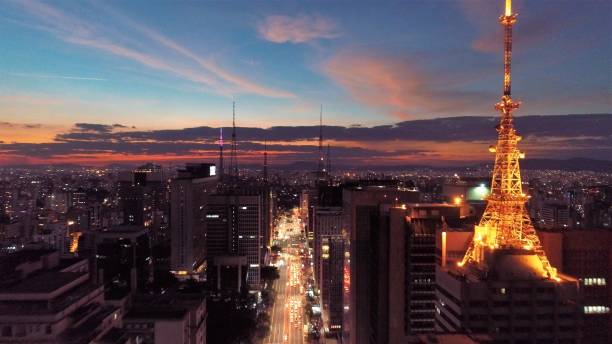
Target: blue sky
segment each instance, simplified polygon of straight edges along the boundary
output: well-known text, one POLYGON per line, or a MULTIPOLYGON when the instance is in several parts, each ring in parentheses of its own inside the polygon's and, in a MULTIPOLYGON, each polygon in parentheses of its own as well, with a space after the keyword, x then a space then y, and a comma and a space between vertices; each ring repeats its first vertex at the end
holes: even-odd
MULTIPOLYGON (((319 104, 323 104, 326 124, 371 126, 412 120, 471 115, 490 116, 501 91, 502 34, 497 19, 504 5, 502 0, 335 1, 67 1, 1 0, 0 13, 0 114, 2 121, 18 125, 19 130, 0 129, 5 141, 24 142, 48 142, 77 123, 120 124, 142 130, 178 129, 199 126, 230 125, 232 100, 236 100, 239 125, 259 127, 307 125, 317 123, 319 104)), ((513 62, 513 92, 524 103, 518 115, 543 115, 612 112, 612 2, 605 0, 514 0, 514 7, 520 18, 515 28, 515 52, 513 62)))

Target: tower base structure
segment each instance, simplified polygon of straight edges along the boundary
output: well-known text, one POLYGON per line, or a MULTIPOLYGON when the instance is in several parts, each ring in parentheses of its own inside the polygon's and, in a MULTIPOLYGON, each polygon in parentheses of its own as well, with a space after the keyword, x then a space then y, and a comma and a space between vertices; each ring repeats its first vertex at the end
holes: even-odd
POLYGON ((559 274, 557 279, 545 278, 539 257, 532 251, 516 249, 497 249, 486 252, 483 264, 470 264, 450 268, 438 267, 436 273, 437 286, 436 317, 436 330, 444 332, 463 332, 490 336, 495 343, 580 343, 581 306, 579 301, 578 280, 559 274))

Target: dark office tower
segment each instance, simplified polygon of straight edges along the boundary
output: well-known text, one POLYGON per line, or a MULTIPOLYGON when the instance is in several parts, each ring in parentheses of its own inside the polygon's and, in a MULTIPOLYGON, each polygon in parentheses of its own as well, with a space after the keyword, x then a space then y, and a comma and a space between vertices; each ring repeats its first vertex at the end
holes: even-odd
POLYGON ((177 278, 191 277, 197 279, 204 277, 205 269, 206 223, 205 219, 206 211, 206 198, 215 191, 218 179, 217 178, 214 164, 187 164, 185 168, 178 171, 178 175, 171 183, 171 270, 177 278))
POLYGON ((544 229, 567 229, 570 223, 569 218, 569 209, 568 205, 562 202, 548 201, 542 205, 540 212, 541 219, 538 227, 544 229))
POLYGON ((149 231, 142 226, 123 225, 106 229, 95 233, 95 243, 96 261, 98 282, 105 285, 107 291, 132 291, 141 290, 151 281, 152 275, 152 269, 151 246, 150 242, 149 231))
POLYGON ((461 205, 417 203, 419 204, 405 204, 387 209, 381 208, 384 219, 384 226, 388 231, 389 244, 388 267, 382 271, 388 271, 388 276, 381 275, 380 278, 388 279, 389 292, 387 309, 389 322, 388 331, 389 342, 398 343, 407 341, 409 336, 424 333, 430 333, 435 331, 435 306, 436 296, 435 291, 436 285, 435 278, 436 256, 436 233, 441 231, 445 227, 447 219, 455 221, 460 219, 461 205))
POLYGON ((120 172, 117 183, 117 192, 120 208, 123 214, 123 223, 129 225, 138 225, 148 227, 159 227, 160 217, 164 215, 159 213, 167 212, 166 186, 161 166, 153 164, 145 164, 131 171, 120 172))
POLYGON ((315 214, 314 249, 314 260, 315 280, 321 295, 323 310, 323 319, 326 330, 334 332, 340 332, 342 327, 343 292, 342 294, 343 278, 344 256, 343 252, 337 251, 340 249, 344 250, 344 239, 342 229, 342 207, 324 207, 316 206, 314 214, 315 214))
POLYGON ((118 179, 117 187, 119 206, 123 214, 123 223, 127 225, 144 225, 144 185, 135 183, 134 179, 135 175, 129 171, 120 175, 119 181, 118 179))
POLYGON ((556 231, 545 230, 537 232, 553 265, 560 267, 561 272, 576 277, 580 284, 580 293, 582 306, 583 320, 582 343, 612 343, 612 287, 610 283, 612 276, 612 232, 604 229, 584 230, 569 230, 565 229, 556 231))
POLYGON ((308 206, 307 212, 306 233, 309 240, 312 240, 314 237, 314 219, 315 215, 314 212, 317 205, 319 204, 318 199, 319 195, 318 194, 319 190, 315 188, 311 188, 306 194, 307 200, 306 202, 308 206))
POLYGON ((356 185, 345 188, 343 192, 343 205, 344 227, 348 230, 350 239, 350 285, 348 314, 345 318, 344 331, 348 337, 348 343, 386 343, 387 313, 380 307, 387 302, 388 292, 388 280, 378 278, 379 274, 389 274, 384 270, 388 265, 388 231, 381 231, 381 217, 379 207, 384 204, 417 203, 421 194, 415 190, 386 185, 386 182, 375 183, 369 181, 368 185, 356 185))
POLYGON ((323 238, 330 236, 343 235, 342 196, 342 187, 320 186, 317 190, 317 196, 316 204, 312 204, 311 219, 312 225, 314 257, 314 263, 315 277, 320 278, 320 270, 321 242, 323 238))
POLYGON ((342 206, 332 207, 326 207, 316 206, 314 213, 314 238, 313 242, 314 256, 314 265, 315 275, 318 280, 321 276, 320 265, 322 252, 321 248, 323 239, 332 236, 342 235, 342 206))
POLYGON ((223 281, 222 275, 218 276, 221 266, 235 265, 236 276, 242 280, 242 266, 247 265, 246 281, 251 289, 256 289, 260 288, 260 267, 263 262, 262 249, 262 195, 258 193, 250 194, 243 192, 237 192, 232 194, 217 194, 209 196, 206 211, 207 242, 206 249, 209 266, 209 277, 213 284, 218 286, 227 284, 223 281))
POLYGON ((344 264, 345 240, 342 235, 334 235, 323 238, 321 245, 320 274, 319 282, 321 293, 321 299, 323 307, 323 317, 326 330, 332 333, 341 333, 342 329, 344 311, 343 310, 343 272, 344 264))

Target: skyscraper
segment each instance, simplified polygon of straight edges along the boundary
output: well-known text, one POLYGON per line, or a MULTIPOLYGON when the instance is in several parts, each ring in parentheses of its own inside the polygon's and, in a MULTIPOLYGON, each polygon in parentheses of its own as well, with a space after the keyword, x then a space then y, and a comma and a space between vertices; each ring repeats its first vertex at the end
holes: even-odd
MULTIPOLYGON (((217 286, 224 285, 220 273, 221 266, 235 265, 239 279, 242 280, 243 265, 246 265, 246 281, 251 288, 258 289, 260 284, 260 267, 263 262, 262 251, 263 240, 262 229, 262 195, 258 193, 252 194, 236 192, 229 194, 217 194, 209 196, 206 213, 207 239, 207 255, 210 268, 209 277, 215 281, 217 286)), ((239 288, 241 282, 235 287, 239 288)))
POLYGON ((342 277, 344 262, 344 240, 342 228, 342 208, 340 203, 340 206, 334 207, 315 207, 314 216, 314 261, 315 281, 320 291, 323 311, 323 320, 328 330, 337 331, 341 329, 342 322, 343 296, 342 289, 343 281, 342 277))
POLYGON ((217 181, 215 164, 187 164, 185 168, 178 171, 178 176, 171 183, 171 270, 178 278, 185 278, 189 276, 197 279, 203 276, 206 267, 205 263, 206 251, 205 253, 206 240, 205 215, 206 197, 216 191, 217 181))
POLYGON ((348 343, 385 343, 388 324, 388 313, 385 309, 388 295, 388 279, 379 277, 387 274, 383 269, 388 268, 389 238, 388 230, 384 230, 380 207, 385 204, 388 208, 391 204, 414 203, 419 202, 420 194, 417 190, 379 183, 370 182, 358 185, 344 187, 342 198, 343 204, 344 227, 348 230, 350 239, 348 244, 350 253, 349 273, 350 277, 348 312, 344 324, 344 332, 349 335, 348 343))

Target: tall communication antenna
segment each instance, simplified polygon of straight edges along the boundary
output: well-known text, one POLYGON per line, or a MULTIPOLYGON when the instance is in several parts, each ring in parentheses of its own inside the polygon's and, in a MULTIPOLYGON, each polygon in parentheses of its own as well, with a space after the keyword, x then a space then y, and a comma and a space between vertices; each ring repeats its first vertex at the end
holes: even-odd
POLYGON ((263 175, 263 179, 266 184, 268 181, 268 161, 267 144, 267 140, 264 140, 264 158, 263 175))
POLYGON ((325 171, 324 161, 323 150, 323 122, 322 118, 323 110, 322 104, 321 103, 320 112, 320 117, 319 136, 319 140, 318 144, 319 154, 318 171, 320 176, 322 176, 325 171))
POLYGON ((229 173, 232 177, 237 178, 238 176, 237 149, 236 133, 235 112, 235 101, 232 104, 232 136, 230 162, 229 173))
POLYGON ((545 272, 545 277, 559 280, 556 269, 552 267, 540 243, 525 206, 528 198, 522 190, 522 182, 520 172, 519 159, 524 158, 524 153, 518 150, 518 143, 521 139, 514 128, 512 112, 519 107, 520 102, 515 102, 511 96, 511 80, 510 69, 512 49, 512 26, 517 22, 517 15, 512 12, 511 0, 506 0, 504 14, 499 18, 500 24, 504 26, 504 71, 503 94, 499 103, 494 106, 501 114, 500 124, 497 126, 498 138, 496 145, 489 148, 490 152, 495 153, 495 163, 492 176, 491 193, 487 198, 487 206, 479 224, 475 228, 473 240, 459 265, 463 267, 467 263, 481 264, 485 262, 485 252, 498 249, 514 249, 523 250, 535 253, 538 257, 545 272))
POLYGON ((221 126, 219 136, 219 169, 218 174, 220 178, 221 179, 222 179, 224 175, 224 165, 223 146, 224 145, 223 138, 223 129, 221 126))
POLYGON ((331 161, 330 144, 328 143, 327 147, 326 162, 327 166, 326 171, 329 176, 331 176, 331 161))

